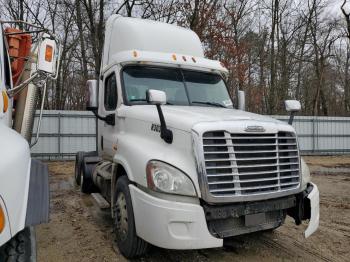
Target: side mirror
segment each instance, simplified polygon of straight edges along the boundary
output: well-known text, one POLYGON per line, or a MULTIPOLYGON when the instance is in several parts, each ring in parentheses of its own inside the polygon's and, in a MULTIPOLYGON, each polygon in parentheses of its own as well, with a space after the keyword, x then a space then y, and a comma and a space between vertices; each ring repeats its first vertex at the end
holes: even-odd
POLYGON ((238 90, 237 95, 238 105, 238 109, 244 111, 245 111, 245 92, 240 90, 238 90))
POLYGON ((301 110, 301 105, 299 101, 297 100, 285 100, 285 107, 287 112, 290 112, 290 117, 288 123, 288 124, 292 125, 294 118, 295 113, 301 110))
POLYGON ((96 111, 98 108, 98 84, 97 80, 89 80, 87 81, 86 90, 86 100, 87 102, 86 109, 90 111, 96 111))
POLYGON ((166 93, 163 91, 151 89, 148 89, 146 93, 146 99, 149 104, 156 105, 162 105, 166 104, 166 93))
POLYGON ((39 43, 37 69, 53 76, 57 76, 58 68, 59 47, 56 42, 55 40, 51 39, 49 35, 45 34, 44 33, 43 40, 39 43))
POLYGON ((297 112, 301 110, 301 105, 299 101, 297 100, 285 100, 285 105, 286 111, 291 112, 297 112))

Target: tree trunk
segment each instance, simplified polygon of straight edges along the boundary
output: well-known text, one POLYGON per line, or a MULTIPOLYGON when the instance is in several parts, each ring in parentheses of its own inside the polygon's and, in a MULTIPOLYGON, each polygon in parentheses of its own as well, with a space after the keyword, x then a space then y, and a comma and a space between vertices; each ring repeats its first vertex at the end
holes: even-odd
POLYGON ((88 71, 87 64, 86 51, 85 47, 84 34, 82 22, 82 16, 81 11, 80 0, 76 0, 76 9, 77 17, 76 21, 79 32, 79 38, 81 50, 82 66, 82 72, 85 82, 88 78, 88 71))

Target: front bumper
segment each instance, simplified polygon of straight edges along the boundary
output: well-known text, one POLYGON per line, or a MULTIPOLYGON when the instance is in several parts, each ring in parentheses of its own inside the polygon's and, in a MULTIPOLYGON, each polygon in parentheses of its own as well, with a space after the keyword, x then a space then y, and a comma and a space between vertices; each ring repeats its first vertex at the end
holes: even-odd
POLYGON ((307 207, 311 210, 309 212, 310 214, 308 227, 304 233, 305 238, 307 238, 316 231, 319 225, 319 217, 320 219, 319 210, 319 192, 318 188, 315 184, 311 183, 309 184, 313 186, 312 187, 311 191, 307 196, 307 198, 309 202, 309 207, 307 207))
POLYGON ((223 237, 233 236, 266 229, 276 227, 282 224, 284 219, 273 221, 268 225, 259 225, 255 228, 242 227, 240 231, 236 228, 233 233, 212 235, 207 226, 211 219, 217 220, 220 225, 224 225, 218 220, 233 218, 244 218, 245 215, 261 213, 267 213, 280 212, 277 217, 286 213, 294 218, 298 225, 304 220, 309 220, 308 226, 305 232, 305 237, 308 237, 317 230, 319 223, 319 191, 315 184, 310 183, 304 192, 277 200, 270 200, 268 203, 264 202, 259 202, 236 206, 219 206, 209 209, 200 205, 166 200, 155 197, 146 193, 133 185, 129 185, 132 201, 137 235, 146 241, 156 246, 169 249, 196 249, 220 247, 223 245, 223 237), (203 210, 210 211, 211 218, 207 216, 203 210))
POLYGON ((200 205, 170 201, 157 198, 150 195, 142 191, 133 185, 129 185, 132 201, 137 235, 146 241, 156 246, 169 249, 196 249, 220 247, 223 245, 223 240, 214 237, 209 233, 203 209, 200 205))

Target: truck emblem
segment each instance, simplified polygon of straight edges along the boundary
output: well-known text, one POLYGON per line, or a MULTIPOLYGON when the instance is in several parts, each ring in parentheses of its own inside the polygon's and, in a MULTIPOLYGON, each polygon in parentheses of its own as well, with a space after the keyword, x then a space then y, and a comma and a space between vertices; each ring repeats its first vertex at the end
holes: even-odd
POLYGON ((265 132, 265 128, 261 126, 247 126, 245 129, 246 132, 265 132))
POLYGON ((152 123, 151 128, 152 131, 160 133, 161 127, 160 129, 160 125, 154 124, 153 125, 152 123))

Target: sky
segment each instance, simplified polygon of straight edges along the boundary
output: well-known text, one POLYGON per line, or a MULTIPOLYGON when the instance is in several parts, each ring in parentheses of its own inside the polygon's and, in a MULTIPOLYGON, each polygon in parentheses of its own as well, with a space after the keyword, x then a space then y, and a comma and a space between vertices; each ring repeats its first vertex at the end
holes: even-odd
MULTIPOLYGON (((343 2, 343 0, 329 0, 329 4, 330 12, 334 14, 335 15, 339 16, 342 15, 341 9, 340 8, 343 2)), ((350 2, 349 0, 345 7, 345 10, 349 10, 350 12, 350 2)))

